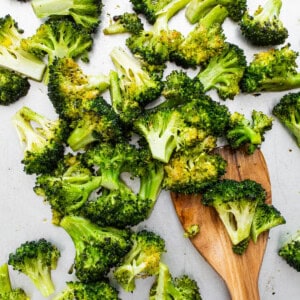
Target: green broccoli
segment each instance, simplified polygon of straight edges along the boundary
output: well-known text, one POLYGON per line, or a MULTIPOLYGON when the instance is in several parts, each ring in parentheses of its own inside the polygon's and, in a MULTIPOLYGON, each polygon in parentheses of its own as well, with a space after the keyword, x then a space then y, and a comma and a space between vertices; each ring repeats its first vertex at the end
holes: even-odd
POLYGON ((189 238, 191 239, 198 235, 200 232, 200 228, 199 224, 193 224, 191 225, 186 228, 185 229, 184 236, 185 238, 189 238))
POLYGON ((7 263, 6 263, 1 266, 0 267, 0 298, 3 300, 28 300, 30 299, 26 294, 24 290, 20 288, 17 288, 13 289, 11 285, 10 277, 7 263))
POLYGON ((37 81, 41 81, 46 67, 45 63, 31 54, 20 49, 20 42, 21 44, 23 30, 19 28, 17 23, 9 14, 4 17, 0 18, 0 66, 14 71, 21 74, 26 77, 33 79, 37 81))
POLYGON ((240 27, 241 31, 245 38, 249 41, 254 45, 259 46, 272 46, 279 45, 284 43, 288 36, 288 31, 280 19, 280 13, 282 4, 282 0, 267 0, 263 6, 259 5, 254 14, 250 14, 249 10, 245 12, 240 21, 240 27))
POLYGON ((228 11, 228 15, 233 21, 238 22, 242 17, 247 8, 247 0, 192 0, 187 7, 185 14, 186 17, 191 24, 195 24, 197 22, 211 10, 217 5, 221 5, 225 7, 228 11))
POLYGON ((243 50, 236 45, 232 44, 228 44, 228 45, 219 55, 215 56, 210 59, 205 67, 201 69, 197 76, 197 77, 203 85, 205 92, 212 89, 216 89, 219 96, 222 100, 233 99, 236 95, 240 93, 239 83, 244 73, 247 63, 245 55, 243 50))
POLYGON ((121 286, 125 291, 130 292, 134 291, 135 287, 135 279, 140 278, 144 278, 150 276, 157 275, 159 271, 159 267, 162 254, 166 251, 165 246, 165 242, 159 235, 155 233, 150 231, 142 230, 132 235, 132 248, 126 255, 123 259, 119 266, 116 267, 113 273, 115 279, 121 286))
MULTIPOLYGON (((257 205, 266 201, 266 192, 260 184, 252 180, 247 179, 242 181, 237 181, 229 179, 224 179, 208 188, 202 195, 202 203, 205 205, 214 207, 226 229, 227 232, 234 247, 247 244, 251 234, 251 228, 257 205)), ((242 247, 243 251, 245 251, 246 247, 242 247)))
POLYGON ((12 266, 14 270, 16 270, 28 276, 31 280, 35 286, 41 293, 45 297, 47 297, 54 293, 55 288, 51 276, 51 271, 56 269, 58 260, 60 256, 60 252, 57 247, 48 241, 43 238, 35 241, 28 241, 22 244, 16 249, 14 253, 10 253, 9 256, 8 264, 12 266))
POLYGON ((278 251, 279 256, 290 266, 296 270, 298 272, 300 272, 300 231, 297 231, 294 235, 289 238, 286 242, 282 244, 278 251))
POLYGON ((183 38, 182 34, 178 31, 174 29, 170 29, 168 25, 169 20, 178 12, 185 7, 190 0, 173 0, 159 11, 157 13, 157 17, 155 22, 153 26, 148 30, 144 30, 137 35, 133 35, 126 39, 126 44, 133 54, 137 55, 141 57, 147 62, 151 64, 156 64, 158 65, 163 64, 169 60, 172 52, 177 49, 178 45, 182 42, 183 38))
POLYGON ((292 135, 300 148, 300 122, 299 124, 300 118, 300 92, 296 93, 290 93, 283 96, 278 103, 274 106, 272 111, 273 115, 277 117, 279 121, 283 124, 292 135))
POLYGON ((223 30, 222 25, 228 15, 228 11, 225 7, 218 5, 210 11, 202 18, 198 22, 195 26, 179 44, 175 50, 171 52, 171 61, 174 61, 176 64, 185 68, 191 67, 195 68, 199 65, 203 65, 210 59, 215 56, 220 54, 226 46, 225 42, 226 38, 223 30))
POLYGON ((122 14, 114 16, 112 20, 108 26, 103 29, 103 33, 106 35, 118 34, 123 33, 128 33, 136 35, 140 33, 140 32, 144 30, 144 26, 141 20, 136 13, 130 13, 126 12, 122 14))
POLYGON ((262 112, 253 110, 252 113, 252 119, 250 122, 243 114, 236 112, 231 115, 227 133, 226 134, 226 138, 229 144, 233 149, 237 149, 246 146, 246 150, 249 154, 253 154, 256 149, 259 148, 264 140, 264 136, 267 130, 271 130, 272 126, 273 118, 267 115, 262 112))
POLYGON ((294 89, 300 87, 300 75, 297 71, 297 63, 296 61, 299 54, 290 48, 290 43, 280 48, 274 48, 254 54, 254 58, 246 68, 240 84, 242 92, 249 93, 256 93, 264 91, 274 92, 294 89))
POLYGON ((0 67, 0 105, 4 105, 7 106, 17 101, 22 97, 26 96, 30 87, 29 79, 9 69, 0 67))
POLYGON ((15 113, 12 120, 19 136, 19 140, 25 145, 24 152, 24 156, 21 162, 24 164, 24 170, 27 174, 40 173, 46 173, 54 169, 59 159, 63 157, 64 151, 64 143, 68 130, 66 122, 61 119, 51 120, 40 114, 39 114, 28 107, 24 106, 15 113))
POLYGON ((100 300, 119 300, 118 292, 109 282, 105 281, 99 281, 90 283, 86 283, 76 281, 72 282, 67 282, 67 287, 52 299, 55 300, 64 300, 77 299, 100 300))
POLYGON ((92 32, 95 32, 98 27, 100 23, 100 17, 102 10, 103 5, 101 0, 71 0, 67 1, 53 0, 32 0, 31 4, 35 15, 39 18, 43 18, 60 15, 65 16, 71 16, 75 22, 75 23, 80 25, 92 32))
POLYGON ((82 282, 93 282, 98 281, 106 276, 110 269, 120 263, 122 259, 130 249, 132 244, 130 239, 131 233, 129 230, 112 228, 113 227, 100 227, 86 219, 78 216, 66 216, 61 220, 60 225, 70 236, 74 244, 76 254, 74 264, 76 277, 82 282))
POLYGON ((173 278, 167 265, 161 262, 159 266, 159 272, 155 281, 152 286, 150 290, 149 300, 164 300, 173 299, 196 300, 202 300, 201 295, 196 281, 187 275, 183 275, 177 278, 173 278))

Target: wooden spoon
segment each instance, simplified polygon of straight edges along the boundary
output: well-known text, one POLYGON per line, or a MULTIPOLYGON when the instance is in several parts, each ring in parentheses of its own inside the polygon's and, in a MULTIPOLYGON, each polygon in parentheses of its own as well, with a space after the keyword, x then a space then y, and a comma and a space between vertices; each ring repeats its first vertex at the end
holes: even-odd
MULTIPOLYGON (((261 234, 256 244, 251 241, 246 251, 243 255, 237 255, 232 250, 232 244, 223 225, 218 216, 214 208, 205 206, 201 203, 201 195, 186 195, 171 193, 171 197, 177 214, 184 229, 194 224, 200 225, 200 233, 191 239, 192 243, 209 264, 218 272, 225 282, 229 290, 232 300, 259 300, 258 279, 259 273, 265 250, 268 237, 268 232, 261 234)), ((217 148, 217 152, 228 162, 227 172, 224 178, 239 180, 249 179, 254 180, 262 185, 267 193, 267 203, 271 203, 271 189, 269 176, 266 163, 263 155, 260 150, 256 150, 253 155, 248 155, 243 152, 236 152, 231 150, 227 147, 217 148)))

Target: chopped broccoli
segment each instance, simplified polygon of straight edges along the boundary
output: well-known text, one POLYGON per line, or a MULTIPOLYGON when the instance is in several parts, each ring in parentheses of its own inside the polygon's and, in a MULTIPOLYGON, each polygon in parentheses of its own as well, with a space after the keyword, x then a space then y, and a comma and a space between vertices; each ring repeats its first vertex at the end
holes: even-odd
POLYGON ((157 13, 157 17, 155 22, 153 26, 148 30, 144 30, 137 35, 132 35, 126 40, 126 44, 133 54, 140 56, 146 61, 151 64, 156 64, 158 65, 163 64, 170 59, 170 55, 173 51, 177 49, 178 45, 182 42, 183 38, 182 34, 178 31, 174 29, 170 29, 168 25, 169 20, 179 11, 185 7, 190 0, 173 0, 159 11, 157 13))
POLYGON ((184 237, 187 238, 193 238, 200 233, 200 228, 199 224, 193 224, 191 225, 186 228, 185 227, 184 237))
POLYGON ((231 148, 236 149, 245 146, 248 154, 253 154, 256 149, 259 148, 264 140, 264 135, 266 131, 271 130, 272 126, 273 118, 268 116, 262 112, 253 110, 252 113, 252 121, 250 122, 243 114, 236 112, 230 115, 230 120, 228 130, 226 134, 227 140, 231 148))
POLYGON ((218 5, 202 18, 198 22, 195 26, 179 44, 177 48, 171 53, 171 61, 174 61, 176 64, 185 68, 194 67, 205 64, 210 59, 215 56, 220 54, 226 46, 225 42, 226 38, 223 30, 222 25, 228 15, 228 11, 225 7, 218 5))
POLYGON ((60 15, 65 16, 71 16, 75 22, 75 23, 80 25, 92 32, 95 32, 100 22, 100 17, 102 10, 103 5, 101 0, 70 0, 66 1, 54 0, 32 0, 31 4, 35 15, 39 18, 43 18, 60 15))
POLYGON ((295 139, 297 143, 297 144, 300 148, 300 122, 299 124, 300 118, 300 94, 299 92, 297 93, 290 93, 283 96, 280 100, 273 108, 272 112, 287 129, 292 135, 295 139))
POLYGON ((132 248, 126 255, 118 267, 114 271, 113 273, 116 280, 121 286, 125 291, 130 292, 134 291, 135 287, 135 279, 140 278, 144 278, 150 276, 156 275, 158 274, 161 257, 165 251, 165 242, 159 235, 155 233, 150 231, 142 230, 132 235, 132 248))
POLYGON ((274 48, 254 54, 254 58, 246 68, 240 84, 242 92, 251 93, 255 93, 263 91, 267 91, 272 92, 288 90, 298 88, 300 87, 300 73, 297 72, 297 64, 296 60, 299 54, 290 48, 290 43, 280 48, 274 48))
POLYGON ((279 256, 286 261, 287 264, 293 268, 298 272, 300 272, 300 231, 297 231, 292 237, 283 244, 281 246, 278 251, 279 256))
POLYGON ((141 20, 138 16, 138 14, 125 12, 124 14, 114 16, 111 23, 106 27, 102 30, 105 35, 109 35, 123 33, 130 33, 136 35, 140 33, 140 32, 144 30, 144 26, 141 20))
POLYGON ((60 226, 65 229, 70 236, 74 244, 76 254, 74 263, 75 269, 75 273, 79 280, 83 282, 93 282, 98 281, 106 276, 110 269, 120 263, 122 259, 130 249, 132 244, 130 238, 131 234, 128 230, 109 227, 100 227, 84 218, 77 216, 66 216, 60 221, 60 226))
POLYGON ((26 96, 30 87, 29 79, 9 69, 4 68, 0 67, 0 105, 4 105, 6 106, 11 104, 17 101, 22 97, 26 96))
POLYGON ((6 263, 1 266, 0 267, 0 298, 4 300, 28 300, 30 299, 26 294, 24 290, 20 288, 17 288, 13 289, 11 285, 10 277, 7 263, 6 263))
POLYGON ((33 79, 37 81, 41 81, 46 67, 45 63, 31 54, 20 49, 20 44, 22 39, 22 35, 23 31, 19 28, 17 23, 9 14, 4 17, 0 18, 0 66, 14 71, 21 74, 26 77, 33 79))
POLYGON ((280 13, 282 4, 282 0, 267 0, 264 6, 259 5, 253 15, 248 11, 245 12, 240 21, 240 25, 241 31, 245 38, 253 44, 259 46, 272 46, 279 45, 284 43, 288 36, 288 31, 280 19, 280 13))
POLYGON ((19 136, 19 140, 25 145, 24 152, 24 156, 21 162, 24 164, 24 170, 27 174, 40 173, 46 173, 54 169, 59 159, 63 157, 64 151, 64 143, 65 137, 68 131, 67 126, 65 121, 61 119, 51 120, 40 114, 39 114, 28 107, 24 106, 16 112, 13 118, 13 122, 19 136))
POLYGON ((234 21, 239 22, 247 8, 247 0, 192 0, 187 7, 185 15, 188 20, 191 24, 195 24, 197 22, 211 10, 217 5, 221 5, 225 7, 228 11, 228 16, 234 21))
POLYGON ((35 241, 28 241, 22 244, 16 249, 14 253, 10 253, 9 257, 8 264, 12 266, 14 270, 21 272, 29 277, 35 286, 41 293, 45 297, 47 297, 53 293, 55 288, 51 276, 51 271, 56 269, 57 263, 60 256, 60 252, 57 247, 48 241, 43 238, 35 241))
POLYGON ((159 268, 159 272, 155 281, 152 286, 150 290, 149 300, 164 300, 173 299, 196 300, 202 300, 201 295, 196 281, 187 275, 183 275, 177 278, 173 278, 167 265, 161 262, 159 268))
POLYGON ((262 203, 257 205, 254 216, 253 221, 251 228, 251 236, 252 240, 256 243, 258 238, 261 233, 270 229, 276 226, 286 223, 285 219, 281 214, 278 209, 276 209, 273 205, 269 205, 265 203, 262 203))
POLYGON ((266 196, 266 192, 260 184, 252 180, 237 181, 228 179, 224 179, 215 184, 210 187, 203 193, 202 202, 204 205, 211 206, 215 208, 221 220, 224 225, 234 247, 244 241, 250 239, 251 228, 257 205, 265 202, 266 196))
POLYGON ((236 95, 240 93, 239 83, 242 77, 243 77, 244 71, 247 65, 246 56, 245 58, 244 50, 233 44, 229 44, 220 54, 211 58, 203 69, 201 69, 197 76, 203 85, 205 92, 212 89, 216 89, 220 98, 223 100, 229 99, 233 99, 236 95))

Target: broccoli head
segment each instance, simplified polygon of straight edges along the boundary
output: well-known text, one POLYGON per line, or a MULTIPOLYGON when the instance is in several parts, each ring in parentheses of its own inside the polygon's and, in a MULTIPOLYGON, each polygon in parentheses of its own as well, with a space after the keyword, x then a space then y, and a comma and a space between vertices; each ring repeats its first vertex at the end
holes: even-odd
POLYGON ((6 106, 11 104, 17 101, 22 97, 27 95, 30 85, 28 78, 25 77, 9 69, 4 68, 0 67, 0 105, 4 105, 6 106))
POLYGON ((51 271, 56 269, 57 263, 60 256, 60 252, 57 247, 48 241, 44 239, 40 239, 35 241, 28 241, 22 244, 16 249, 14 253, 10 253, 9 257, 8 264, 12 266, 14 270, 16 270, 28 276, 31 280, 35 286, 41 293, 45 297, 47 297, 54 293, 54 287, 53 282, 51 276, 51 271))
POLYGON ((295 139, 297 143, 297 144, 300 148, 300 93, 290 93, 285 95, 280 99, 280 100, 273 108, 272 112, 278 119, 287 129, 292 135, 295 139))
POLYGON ((24 155, 22 162, 24 165, 24 169, 27 174, 40 173, 46 173, 54 169, 59 159, 63 157, 64 151, 64 141, 68 131, 67 125, 65 121, 61 119, 51 120, 42 115, 39 114, 28 107, 24 106, 16 112, 13 117, 13 121, 21 142, 25 145, 24 151, 24 155))
POLYGON ((288 36, 288 31, 280 19, 280 13, 282 4, 282 0, 267 0, 264 6, 259 5, 253 15, 248 11, 245 12, 240 21, 240 25, 241 31, 245 38, 253 44, 259 46, 272 46, 279 45, 284 43, 288 36))
POLYGON ((109 227, 100 227, 85 218, 77 216, 66 216, 61 220, 60 225, 70 236, 74 244, 75 250, 75 260, 74 264, 75 268, 75 274, 81 282, 95 282, 105 277, 111 268, 119 264, 123 258, 131 248, 132 243, 130 239, 131 234, 128 230, 109 227))
POLYGON ((115 269, 113 273, 116 280, 122 287, 122 288, 128 292, 134 291, 135 287, 135 279, 140 278, 144 278, 150 276, 157 275, 159 271, 159 267, 162 254, 166 251, 165 248, 165 242, 159 235, 155 233, 150 231, 143 230, 132 234, 132 248, 126 255, 123 259, 119 266, 115 269))

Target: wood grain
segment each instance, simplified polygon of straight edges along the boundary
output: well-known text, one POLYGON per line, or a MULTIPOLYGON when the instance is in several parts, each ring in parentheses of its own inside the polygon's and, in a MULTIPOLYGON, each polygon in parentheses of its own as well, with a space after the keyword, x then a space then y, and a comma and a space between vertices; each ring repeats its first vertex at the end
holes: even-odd
MULTIPOLYGON (((177 214, 183 227, 186 228, 193 224, 200 224, 200 233, 190 240, 192 243, 209 264, 218 272, 225 282, 229 290, 232 300, 259 300, 258 279, 259 273, 265 250, 268 237, 268 232, 261 234, 256 244, 251 241, 246 251, 243 255, 237 255, 232 250, 232 245, 223 225, 214 209, 201 204, 201 195, 184 195, 171 193, 171 197, 177 214)), ((226 147, 222 148, 218 148, 217 152, 227 160, 228 164, 227 171, 224 178, 239 180, 249 179, 257 181, 263 186, 267 193, 267 202, 271 204, 271 189, 270 180, 266 163, 263 155, 260 150, 256 150, 253 155, 248 155, 243 152, 235 152, 226 147)))

